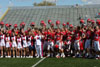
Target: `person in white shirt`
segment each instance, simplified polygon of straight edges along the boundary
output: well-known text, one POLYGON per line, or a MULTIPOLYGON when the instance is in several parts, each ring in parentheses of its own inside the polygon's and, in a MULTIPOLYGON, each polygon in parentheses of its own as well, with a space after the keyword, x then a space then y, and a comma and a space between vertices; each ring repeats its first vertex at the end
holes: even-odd
POLYGON ((33 38, 36 40, 35 43, 37 54, 37 58, 41 57, 42 58, 43 58, 42 53, 42 43, 41 38, 42 40, 42 36, 40 32, 41 31, 36 32, 39 33, 33 38))
POLYGON ((17 54, 17 46, 15 33, 12 33, 12 37, 11 38, 12 44, 13 54, 13 58, 15 58, 15 51, 17 54))

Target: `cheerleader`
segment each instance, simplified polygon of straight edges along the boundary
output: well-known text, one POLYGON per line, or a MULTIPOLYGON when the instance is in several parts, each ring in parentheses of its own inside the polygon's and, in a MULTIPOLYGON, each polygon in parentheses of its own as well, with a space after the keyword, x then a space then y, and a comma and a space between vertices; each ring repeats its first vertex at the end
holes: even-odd
POLYGON ((72 57, 80 57, 80 53, 79 55, 80 51, 80 47, 81 35, 82 35, 80 31, 80 27, 78 26, 74 36, 75 39, 74 44, 75 52, 75 56, 72 57))
POLYGON ((5 34, 4 36, 3 32, 0 32, 1 33, 0 36, 0 41, 1 53, 1 58, 2 58, 4 53, 5 47, 5 34))
POLYGON ((6 44, 7 56, 9 59, 11 56, 11 48, 10 37, 8 33, 7 34, 5 40, 6 40, 6 44))
POLYGON ((14 59, 15 57, 15 51, 17 54, 17 46, 16 41, 16 37, 14 33, 12 33, 11 42, 12 40, 12 44, 13 54, 14 59))
POLYGON ((29 49, 28 48, 29 52, 29 57, 32 58, 33 58, 33 49, 32 51, 33 47, 33 42, 32 41, 33 37, 31 36, 31 32, 29 32, 27 38, 27 42, 29 49))
POLYGON ((18 33, 17 38, 17 55, 18 59, 20 55, 22 58, 22 44, 21 40, 22 42, 20 35, 18 33))
POLYGON ((62 40, 61 40, 59 44, 59 52, 62 54, 60 56, 64 58, 65 58, 64 49, 64 44, 62 40))
POLYGON ((47 35, 48 33, 47 37, 47 41, 48 41, 47 45, 47 49, 48 53, 47 57, 50 57, 50 54, 52 58, 53 56, 54 50, 54 46, 53 35, 52 31, 48 30, 47 35))
POLYGON ((56 40, 55 45, 56 50, 57 54, 56 57, 59 58, 60 57, 60 53, 61 53, 61 57, 65 58, 63 57, 65 57, 63 48, 64 44, 63 45, 62 37, 60 29, 58 29, 56 34, 55 37, 56 35, 55 40, 56 40))
POLYGON ((66 41, 64 43, 64 51, 66 56, 70 56, 71 54, 71 36, 68 36, 66 41))
POLYGON ((100 59, 100 31, 99 26, 96 26, 96 28, 94 32, 93 45, 95 53, 95 57, 96 59, 100 59))
POLYGON ((27 52, 27 46, 28 48, 27 41, 26 35, 27 34, 23 33, 22 38, 23 47, 24 51, 24 58, 26 56, 27 52))

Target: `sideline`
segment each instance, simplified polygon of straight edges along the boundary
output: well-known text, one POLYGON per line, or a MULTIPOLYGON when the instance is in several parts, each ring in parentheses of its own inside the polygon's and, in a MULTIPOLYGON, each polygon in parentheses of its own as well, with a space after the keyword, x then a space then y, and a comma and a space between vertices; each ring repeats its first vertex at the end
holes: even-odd
POLYGON ((45 57, 43 58, 37 62, 33 65, 30 67, 35 67, 39 64, 45 59, 47 58, 45 57))

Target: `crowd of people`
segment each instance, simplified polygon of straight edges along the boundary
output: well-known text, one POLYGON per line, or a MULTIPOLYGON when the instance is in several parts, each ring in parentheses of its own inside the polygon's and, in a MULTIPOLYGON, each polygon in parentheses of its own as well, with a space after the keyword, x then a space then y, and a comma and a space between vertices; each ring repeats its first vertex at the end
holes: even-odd
POLYGON ((68 22, 66 23, 62 23, 62 29, 60 26, 61 24, 59 20, 57 20, 55 24, 50 20, 48 20, 48 23, 49 27, 47 27, 46 23, 42 20, 40 23, 41 28, 36 27, 34 22, 33 22, 29 25, 31 26, 27 28, 27 30, 23 29, 25 28, 25 24, 23 21, 20 25, 20 27, 19 29, 17 24, 15 24, 13 25, 8 23, 6 24, 5 25, 3 21, 0 22, 0 55, 1 58, 5 57, 9 58, 13 57, 14 58, 23 58, 27 57, 31 58, 36 57, 36 58, 51 57, 55 57, 57 58, 64 57, 62 58, 69 57, 69 56, 74 58, 76 57, 89 58, 93 58, 100 59, 100 26, 100 21, 99 19, 96 21, 89 19, 88 18, 86 23, 82 18, 79 23, 81 24, 78 26, 74 26, 68 22), (56 25, 57 28, 55 28, 55 26, 56 25))

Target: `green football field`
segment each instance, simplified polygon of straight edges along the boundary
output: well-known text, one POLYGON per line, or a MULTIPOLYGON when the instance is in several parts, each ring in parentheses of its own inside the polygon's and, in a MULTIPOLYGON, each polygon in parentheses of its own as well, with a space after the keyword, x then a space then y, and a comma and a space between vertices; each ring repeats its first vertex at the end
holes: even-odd
MULTIPOLYGON (((36 66, 37 67, 100 67, 100 60, 90 59, 75 58, 58 58, 60 59, 54 58, 48 58, 44 59, 41 63, 36 66)), ((1 58, 0 61, 0 67, 30 67, 35 64, 40 60, 42 59, 32 58, 28 59, 30 58, 1 58)))

